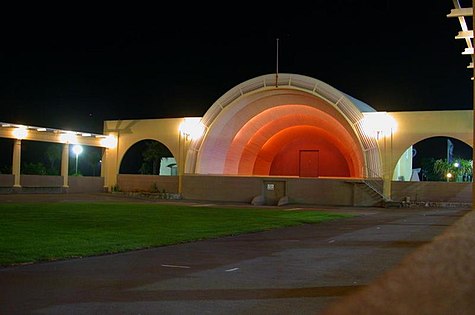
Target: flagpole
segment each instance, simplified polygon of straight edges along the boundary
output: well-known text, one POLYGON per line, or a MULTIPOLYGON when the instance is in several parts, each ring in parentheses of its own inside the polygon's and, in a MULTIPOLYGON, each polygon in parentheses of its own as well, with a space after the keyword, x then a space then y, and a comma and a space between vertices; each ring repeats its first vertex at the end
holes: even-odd
POLYGON ((278 74, 279 68, 278 70, 279 56, 279 38, 276 38, 276 69, 275 86, 277 89, 278 85, 278 74))

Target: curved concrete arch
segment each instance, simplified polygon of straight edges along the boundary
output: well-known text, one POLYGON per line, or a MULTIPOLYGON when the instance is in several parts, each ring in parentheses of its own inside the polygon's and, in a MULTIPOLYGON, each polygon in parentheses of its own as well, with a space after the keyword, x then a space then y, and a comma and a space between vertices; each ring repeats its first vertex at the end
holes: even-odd
POLYGON ((391 112, 390 115, 397 121, 398 127, 391 140, 391 150, 387 150, 385 154, 383 152, 383 159, 389 162, 390 176, 393 177, 394 170, 400 158, 403 154, 411 145, 429 138, 436 137, 449 137, 460 140, 473 148, 473 111, 469 110, 459 110, 457 111, 425 111, 403 112, 391 112))
MULTIPOLYGON (((281 74, 276 88, 274 75, 267 75, 249 80, 237 86, 226 93, 211 106, 202 119, 207 131, 201 140, 193 142, 187 156, 186 173, 209 174, 239 174, 239 156, 245 146, 245 139, 249 140, 251 135, 262 136, 266 125, 270 120, 278 121, 281 116, 289 115, 287 106, 305 106, 310 109, 306 116, 313 116, 314 124, 318 115, 324 114, 330 117, 351 136, 357 152, 361 159, 360 165, 362 169, 369 167, 380 170, 381 165, 376 141, 362 133, 363 111, 375 111, 371 107, 347 95, 316 79, 294 74, 281 74), (253 118, 261 115, 261 119, 253 118)), ((294 125, 299 125, 302 114, 295 113, 292 117, 287 119, 287 127, 293 125, 289 122, 294 120, 294 125)), ((364 169, 354 174, 364 175, 364 169)), ((274 126, 273 133, 277 132, 280 128, 274 126)))
POLYGON ((134 142, 128 142, 126 146, 122 148, 122 153, 123 154, 119 155, 118 162, 118 173, 120 173, 120 168, 121 170, 122 163, 125 157, 131 148, 135 145, 143 141, 154 141, 159 143, 166 147, 176 159, 176 157, 174 154, 167 145, 158 139, 154 138, 144 137, 144 138, 137 140, 134 142))
POLYGON ((319 177, 323 176, 332 177, 360 177, 361 164, 354 166, 354 161, 351 157, 353 152, 347 152, 345 145, 340 144, 337 136, 331 134, 324 129, 311 125, 299 125, 283 129, 271 137, 262 147, 259 151, 255 160, 253 174, 260 175, 265 175, 296 176, 300 175, 298 164, 300 150, 309 151, 317 147, 324 150, 312 150, 320 152, 319 177), (321 156, 323 152, 328 157, 321 156))
POLYGON ((322 131, 318 134, 313 135, 318 136, 328 139, 332 138, 334 143, 344 151, 350 158, 351 164, 358 165, 357 171, 352 172, 352 176, 357 177, 362 177, 361 171, 364 158, 356 145, 357 139, 334 118, 330 115, 315 108, 304 105, 285 105, 271 108, 254 117, 241 129, 233 140, 226 159, 225 172, 229 174, 249 175, 253 173, 254 165, 259 152, 269 139, 280 133, 283 130, 297 126, 312 126, 322 131), (260 126, 259 130, 255 130, 256 125, 260 126), (324 130, 332 130, 332 134, 329 133, 324 130))

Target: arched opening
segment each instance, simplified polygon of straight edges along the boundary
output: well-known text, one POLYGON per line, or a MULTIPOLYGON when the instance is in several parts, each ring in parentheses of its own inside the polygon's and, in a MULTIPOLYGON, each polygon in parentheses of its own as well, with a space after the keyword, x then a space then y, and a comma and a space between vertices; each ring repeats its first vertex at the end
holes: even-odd
POLYGON ((459 182, 472 180, 471 176, 472 158, 472 147, 464 142, 453 137, 439 136, 424 139, 410 146, 401 156, 394 170, 393 180, 404 181, 454 181, 459 182), (446 174, 450 174, 448 178, 446 174))
POLYGON ((120 164, 119 174, 126 174, 163 175, 169 175, 173 176, 177 175, 176 161, 170 150, 162 143, 156 140, 146 139, 133 144, 124 155, 120 164))
POLYGON ((328 132, 323 129, 312 126, 293 126, 285 129, 272 136, 264 145, 258 154, 254 165, 253 174, 260 175, 289 176, 312 177, 328 176, 337 177, 350 177, 350 171, 349 163, 341 149, 339 148, 337 139, 328 132))
POLYGON ((228 145, 224 165, 224 174, 253 175, 291 176, 312 177, 360 177, 363 163, 363 157, 358 146, 358 140, 345 123, 336 113, 330 113, 308 105, 292 104, 285 104, 266 109, 257 114, 246 122, 236 133, 228 145))
POLYGON ((371 107, 335 89, 321 81, 303 76, 291 74, 282 74, 278 88, 274 87, 275 76, 266 75, 249 80, 230 90, 214 103, 201 120, 207 130, 203 138, 192 143, 187 157, 186 172, 198 174, 284 176, 319 177, 347 177, 360 178, 365 177, 370 170, 379 174, 381 170, 380 158, 376 140, 362 132, 363 112, 375 112, 371 107))

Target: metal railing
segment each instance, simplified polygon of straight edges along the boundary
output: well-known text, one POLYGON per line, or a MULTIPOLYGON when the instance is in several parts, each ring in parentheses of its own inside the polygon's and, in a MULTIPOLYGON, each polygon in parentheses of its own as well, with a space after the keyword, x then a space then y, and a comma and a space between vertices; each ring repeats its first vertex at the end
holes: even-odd
POLYGON ((390 199, 389 197, 384 194, 384 180, 379 173, 367 168, 366 171, 367 175, 364 180, 363 180, 366 185, 375 192, 385 201, 389 201, 390 199))

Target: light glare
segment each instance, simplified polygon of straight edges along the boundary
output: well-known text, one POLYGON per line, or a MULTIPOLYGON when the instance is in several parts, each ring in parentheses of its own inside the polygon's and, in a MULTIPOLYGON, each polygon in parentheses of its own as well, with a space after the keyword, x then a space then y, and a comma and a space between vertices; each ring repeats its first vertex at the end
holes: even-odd
POLYGON ((117 139, 115 136, 111 135, 108 136, 100 140, 101 145, 105 147, 110 149, 116 147, 117 145, 117 139))
POLYGON ((83 149, 81 145, 74 145, 72 149, 72 150, 76 155, 80 155, 83 151, 83 149))
POLYGON ((26 127, 22 126, 15 128, 12 132, 13 136, 18 139, 20 140, 26 138, 28 131, 26 127))
POLYGON ((77 138, 75 133, 73 132, 68 132, 60 134, 60 138, 61 142, 66 143, 77 143, 77 138))
POLYGON ((386 112, 371 112, 369 113, 364 113, 364 117, 362 123, 363 130, 366 135, 379 139, 380 137, 389 136, 397 130, 397 123, 393 117, 386 112))
POLYGON ((179 131, 184 135, 189 136, 192 140, 196 140, 200 138, 203 134, 205 129, 204 125, 201 122, 201 118, 199 117, 186 117, 188 118, 184 118, 183 122, 181 123, 179 127, 179 131))

